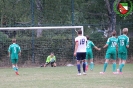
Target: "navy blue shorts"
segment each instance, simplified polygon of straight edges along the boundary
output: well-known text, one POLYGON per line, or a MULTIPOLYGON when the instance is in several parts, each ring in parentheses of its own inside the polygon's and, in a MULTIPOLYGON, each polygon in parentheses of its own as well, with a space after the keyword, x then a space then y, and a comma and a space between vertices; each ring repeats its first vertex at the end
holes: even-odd
POLYGON ((84 60, 86 57, 86 52, 80 52, 82 53, 78 52, 76 55, 76 59, 79 60, 84 60))

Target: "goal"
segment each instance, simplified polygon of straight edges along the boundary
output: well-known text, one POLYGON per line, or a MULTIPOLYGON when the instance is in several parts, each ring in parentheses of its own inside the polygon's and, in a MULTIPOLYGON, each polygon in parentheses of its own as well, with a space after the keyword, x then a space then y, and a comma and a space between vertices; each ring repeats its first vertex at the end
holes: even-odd
POLYGON ((22 51, 22 55, 20 58, 19 63, 23 64, 26 63, 30 62, 33 63, 39 63, 37 64, 44 63, 45 61, 47 56, 52 52, 54 52, 57 59, 57 64, 60 65, 64 65, 72 61, 73 61, 74 42, 74 38, 78 35, 77 34, 75 31, 80 29, 84 33, 83 26, 52 26, 50 27, 6 27, 0 28, 0 54, 1 58, 0 59, 4 59, 7 55, 7 50, 10 44, 11 44, 11 40, 12 38, 16 38, 17 40, 17 42, 20 46, 22 51), (37 30, 42 30, 40 36, 41 37, 37 37, 37 30))

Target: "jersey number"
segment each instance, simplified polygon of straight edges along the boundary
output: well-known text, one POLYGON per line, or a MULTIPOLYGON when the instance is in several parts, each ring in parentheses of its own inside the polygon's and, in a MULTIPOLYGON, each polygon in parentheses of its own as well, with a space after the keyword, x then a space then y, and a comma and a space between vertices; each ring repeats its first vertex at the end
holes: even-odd
POLYGON ((112 42, 111 47, 115 47, 116 46, 116 42, 112 42))
POLYGON ((16 53, 16 47, 14 47, 14 53, 16 53))
POLYGON ((124 46, 124 40, 120 40, 120 46, 124 46))
POLYGON ((80 45, 83 45, 85 43, 85 39, 80 39, 80 45))

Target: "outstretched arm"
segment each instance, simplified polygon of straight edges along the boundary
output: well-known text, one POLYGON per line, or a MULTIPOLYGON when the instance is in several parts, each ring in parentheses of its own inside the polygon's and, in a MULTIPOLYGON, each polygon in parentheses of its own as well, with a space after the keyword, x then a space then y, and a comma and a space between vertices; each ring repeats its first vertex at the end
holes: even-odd
POLYGON ((108 47, 107 43, 105 46, 102 47, 104 48, 108 47))
POLYGON ((99 48, 96 46, 93 47, 97 50, 101 50, 101 48, 99 48))

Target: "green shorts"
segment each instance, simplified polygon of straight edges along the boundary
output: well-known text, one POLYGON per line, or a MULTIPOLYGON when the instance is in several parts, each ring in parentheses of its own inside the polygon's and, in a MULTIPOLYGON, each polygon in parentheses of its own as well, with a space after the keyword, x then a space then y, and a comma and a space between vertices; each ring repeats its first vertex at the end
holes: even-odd
POLYGON ((88 60, 89 59, 93 59, 93 53, 91 52, 86 52, 86 59, 88 60))
POLYGON ((118 53, 118 58, 124 60, 128 59, 127 58, 127 53, 118 53))
POLYGON ((17 64, 18 63, 18 59, 11 59, 11 63, 13 64, 17 64))
POLYGON ((116 53, 106 53, 105 58, 106 59, 110 59, 110 58, 114 60, 116 60, 116 53))

